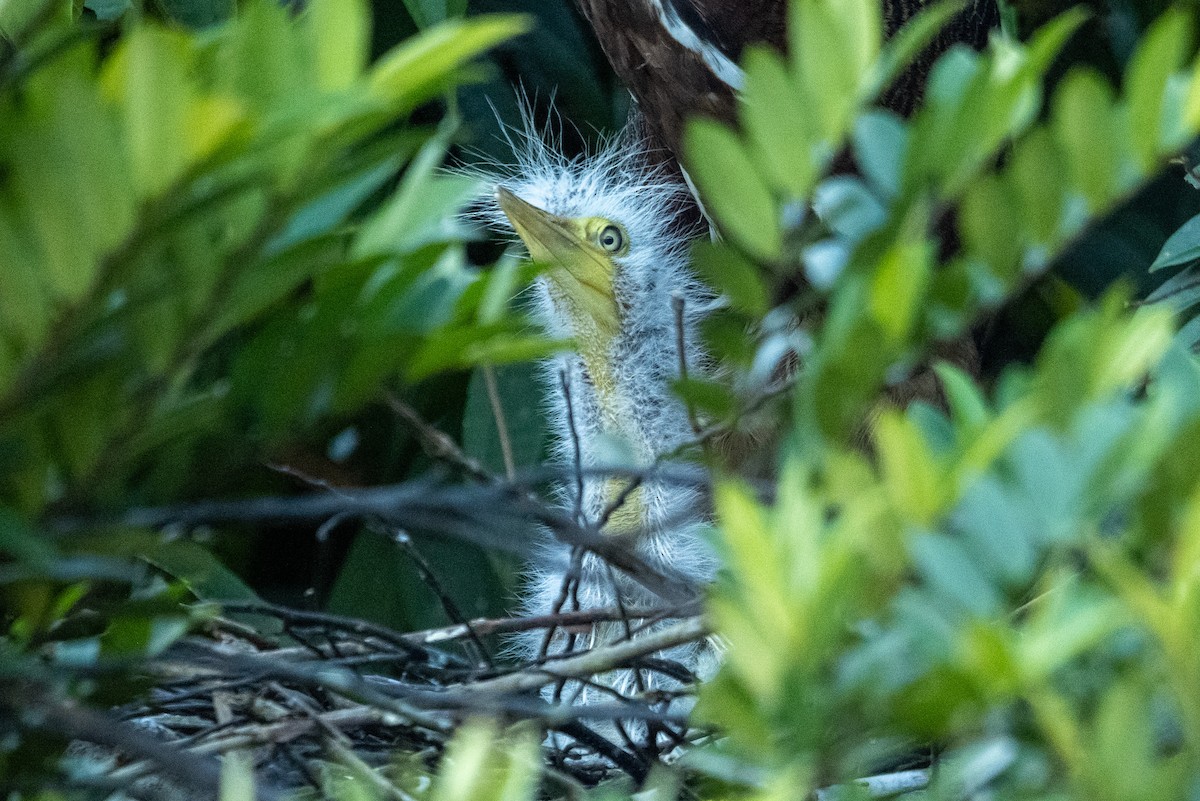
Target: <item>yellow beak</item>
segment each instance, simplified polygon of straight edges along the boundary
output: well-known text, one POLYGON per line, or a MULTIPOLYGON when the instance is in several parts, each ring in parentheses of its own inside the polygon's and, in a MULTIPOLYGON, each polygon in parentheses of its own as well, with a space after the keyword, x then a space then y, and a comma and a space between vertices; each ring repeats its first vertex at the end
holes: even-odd
POLYGON ((582 350, 598 346, 603 350, 619 330, 620 321, 613 285, 615 266, 610 256, 588 239, 583 221, 554 215, 523 200, 504 187, 498 187, 496 191, 499 205, 528 249, 533 260, 550 266, 546 274, 554 301, 562 307, 572 321, 575 334, 582 350))
MULTIPOLYGON (((502 186, 496 190, 499 205, 527 247, 533 259, 550 267, 545 274, 553 302, 569 319, 579 352, 584 361, 600 407, 605 429, 620 431, 627 420, 622 418, 622 406, 615 401, 616 389, 610 347, 619 330, 620 316, 614 289, 615 264, 610 254, 593 242, 587 231, 588 218, 578 219, 560 217, 530 204, 502 186)), ((611 533, 640 531, 644 512, 642 492, 638 487, 610 517, 605 530, 611 533)), ((625 489, 623 482, 608 481, 604 492, 610 503, 625 489)))

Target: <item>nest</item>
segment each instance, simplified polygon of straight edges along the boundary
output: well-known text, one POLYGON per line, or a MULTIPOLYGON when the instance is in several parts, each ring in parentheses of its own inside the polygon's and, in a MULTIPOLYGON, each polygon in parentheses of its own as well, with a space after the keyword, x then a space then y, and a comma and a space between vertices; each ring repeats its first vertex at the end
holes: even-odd
POLYGON ((475 620, 439 629, 403 634, 365 621, 262 604, 228 604, 208 622, 203 633, 183 639, 144 667, 153 683, 143 702, 117 710, 119 724, 75 727, 78 738, 97 745, 73 745, 77 782, 142 797, 211 797, 220 779, 214 756, 237 752, 252 759, 261 797, 305 787, 322 797, 332 774, 352 775, 375 786, 381 797, 407 799, 403 765, 431 771, 458 725, 468 717, 487 716, 507 725, 525 721, 545 732, 544 750, 548 779, 573 786, 591 785, 617 772, 640 781, 654 764, 703 734, 690 730, 676 698, 690 689, 641 697, 614 696, 611 704, 572 706, 561 690, 569 684, 599 684, 598 676, 617 668, 665 672, 678 679, 688 672, 655 654, 708 636, 700 619, 666 612, 629 620, 631 637, 605 646, 516 664, 502 664, 491 654, 499 638, 516 632, 558 629, 620 619, 622 611, 598 610, 525 618, 475 620), (280 637, 262 635, 273 627, 280 637))
MULTIPOLYGON (((411 555, 455 625, 405 634, 366 621, 257 603, 221 603, 201 633, 187 637, 142 666, 152 685, 142 701, 109 714, 54 700, 43 701, 38 725, 75 739, 73 782, 143 796, 212 797, 220 784, 219 754, 248 754, 253 761, 260 797, 303 786, 325 796, 331 765, 375 785, 381 798, 411 798, 396 778, 398 759, 432 770, 460 722, 483 715, 506 725, 523 722, 544 732, 545 777, 577 789, 618 773, 641 782, 655 764, 675 757, 684 744, 709 735, 690 728, 687 718, 696 682, 688 667, 670 659, 682 646, 709 641, 709 633, 698 615, 700 592, 688 579, 642 561, 620 538, 607 537, 547 504, 534 488, 559 474, 499 477, 491 474, 397 398, 389 401, 414 430, 429 456, 470 480, 450 483, 437 476, 392 486, 334 491, 317 481, 306 482, 323 491, 306 496, 198 503, 181 507, 133 510, 113 521, 134 528, 177 529, 228 522, 251 524, 357 520, 390 536, 411 555), (658 609, 573 609, 535 617, 464 621, 404 531, 430 530, 487 548, 510 550, 538 526, 579 552, 593 553, 668 605, 658 609), (570 646, 542 650, 536 659, 497 658, 506 637, 533 636, 570 646), (579 647, 590 638, 574 636, 594 625, 624 632, 594 648, 579 647), (657 689, 617 692, 611 672, 637 675, 636 686, 657 689), (571 703, 581 688, 595 688, 586 704, 571 703)), ((685 467, 657 464, 646 470, 623 472, 631 490, 648 477, 704 485, 708 476, 685 467)), ((96 521, 59 520, 60 529, 84 528, 96 521)))

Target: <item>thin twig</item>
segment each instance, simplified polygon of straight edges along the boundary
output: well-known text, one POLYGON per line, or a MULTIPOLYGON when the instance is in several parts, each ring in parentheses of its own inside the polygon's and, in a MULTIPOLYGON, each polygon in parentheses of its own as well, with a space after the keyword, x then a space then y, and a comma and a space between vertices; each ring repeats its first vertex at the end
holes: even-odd
POLYGON ((535 690, 547 683, 546 674, 554 678, 576 678, 606 672, 625 665, 636 658, 684 644, 704 639, 710 633, 706 623, 700 618, 693 618, 649 633, 637 639, 599 647, 577 655, 555 659, 542 665, 538 669, 476 682, 464 688, 472 693, 511 693, 535 690))
POLYGON ((573 517, 579 525, 586 525, 583 512, 584 492, 584 484, 581 445, 575 417, 572 397, 567 373, 564 368, 560 373, 560 382, 567 418, 568 427, 572 444, 572 464, 574 472, 576 490, 573 511, 573 517))
MULTIPOLYGON (((685 307, 686 301, 682 293, 676 291, 671 294, 671 303, 674 315, 677 355, 680 379, 686 383, 689 378, 689 371, 686 347, 685 314, 685 307)), ((688 418, 693 434, 698 436, 702 430, 691 402, 685 398, 684 402, 688 418)))
MULTIPOLYGON (((437 532, 487 548, 527 555, 535 539, 511 535, 514 531, 524 533, 530 520, 546 525, 561 542, 586 549, 607 561, 668 603, 688 603, 700 595, 694 583, 665 565, 649 565, 620 538, 607 537, 590 528, 582 527, 529 492, 511 487, 440 486, 427 481, 414 481, 395 485, 360 489, 345 497, 322 494, 227 501, 209 501, 170 507, 134 509, 112 519, 57 518, 51 522, 60 531, 75 531, 106 525, 158 528, 174 523, 185 525, 221 522, 302 522, 325 519, 339 513, 361 519, 381 519, 391 525, 437 532)), ((596 470, 595 474, 639 475, 638 471, 596 470)))
MULTIPOLYGON (((470 622, 477 635, 487 635, 520 632, 561 626, 566 627, 619 620, 626 614, 633 619, 647 619, 656 621, 674 618, 692 617, 700 612, 698 603, 687 606, 655 609, 627 609, 624 613, 618 608, 589 609, 576 612, 567 612, 529 617, 492 619, 478 618, 470 622)), ((467 636, 465 628, 457 625, 407 634, 403 636, 423 645, 431 645, 467 636)))
POLYGON ((512 447, 506 418, 498 389, 494 368, 488 364, 481 368, 497 431, 506 477, 511 481, 515 474, 515 466, 512 447))
POLYGON ((448 435, 430 424, 410 405, 395 394, 388 392, 385 397, 389 406, 416 434, 423 448, 431 457, 454 465, 471 478, 485 484, 495 483, 495 478, 482 463, 466 454, 448 435))
POLYGON ((393 535, 393 539, 413 562, 422 580, 438 598, 443 609, 452 623, 466 627, 469 642, 476 652, 473 656, 473 660, 476 665, 482 664, 489 668, 495 668, 495 663, 489 650, 471 626, 468 620, 437 577, 432 567, 416 547, 407 532, 398 528, 393 535))
MULTIPOLYGON (((23 720, 30 725, 73 739, 88 741, 153 764, 158 771, 183 784, 215 797, 220 791, 221 771, 218 763, 159 741, 135 726, 121 721, 109 714, 79 705, 73 701, 51 698, 48 691, 27 687, 12 697, 6 689, 0 702, 7 706, 9 702, 18 700, 25 714, 12 708, 14 719, 23 720)), ((256 788, 256 797, 272 801, 282 798, 275 789, 260 783, 256 788)))
MULTIPOLYGON (((295 609, 265 602, 250 602, 224 601, 219 605, 225 612, 270 616, 292 624, 320 627, 353 633, 361 637, 375 637, 402 650, 411 657, 423 660, 430 659, 430 652, 413 641, 411 637, 384 626, 359 619, 323 612, 315 612, 295 609)), ((439 653, 438 658, 445 657, 439 653)))

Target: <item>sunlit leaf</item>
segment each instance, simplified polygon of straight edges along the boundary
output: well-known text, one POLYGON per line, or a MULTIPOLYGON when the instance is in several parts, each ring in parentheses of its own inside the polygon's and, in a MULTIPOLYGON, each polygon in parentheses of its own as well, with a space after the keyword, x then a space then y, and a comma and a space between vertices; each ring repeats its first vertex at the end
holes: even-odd
POLYGON ((694 119, 688 125, 685 137, 685 148, 689 173, 699 187, 708 208, 733 241, 755 257, 769 260, 779 257, 782 243, 777 211, 770 191, 735 134, 722 124, 707 119, 694 119))

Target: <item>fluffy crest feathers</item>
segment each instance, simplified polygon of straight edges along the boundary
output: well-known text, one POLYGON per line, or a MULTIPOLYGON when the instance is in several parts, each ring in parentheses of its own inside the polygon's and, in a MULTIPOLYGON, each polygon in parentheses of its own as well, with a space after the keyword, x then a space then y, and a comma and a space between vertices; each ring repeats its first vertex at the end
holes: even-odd
MULTIPOLYGON (((686 185, 651 156, 650 143, 630 124, 615 134, 599 137, 596 143, 580 156, 568 157, 562 151, 561 123, 553 113, 544 128, 537 128, 529 102, 521 104, 521 127, 504 127, 501 131, 513 154, 515 164, 487 160, 462 171, 485 182, 489 193, 501 184, 526 201, 556 215, 567 217, 597 216, 617 221, 649 249, 663 255, 664 249, 681 250, 698 231, 679 221, 679 212, 692 198, 686 185)), ((508 222, 495 202, 484 199, 472 216, 498 230, 511 230, 508 222)))

